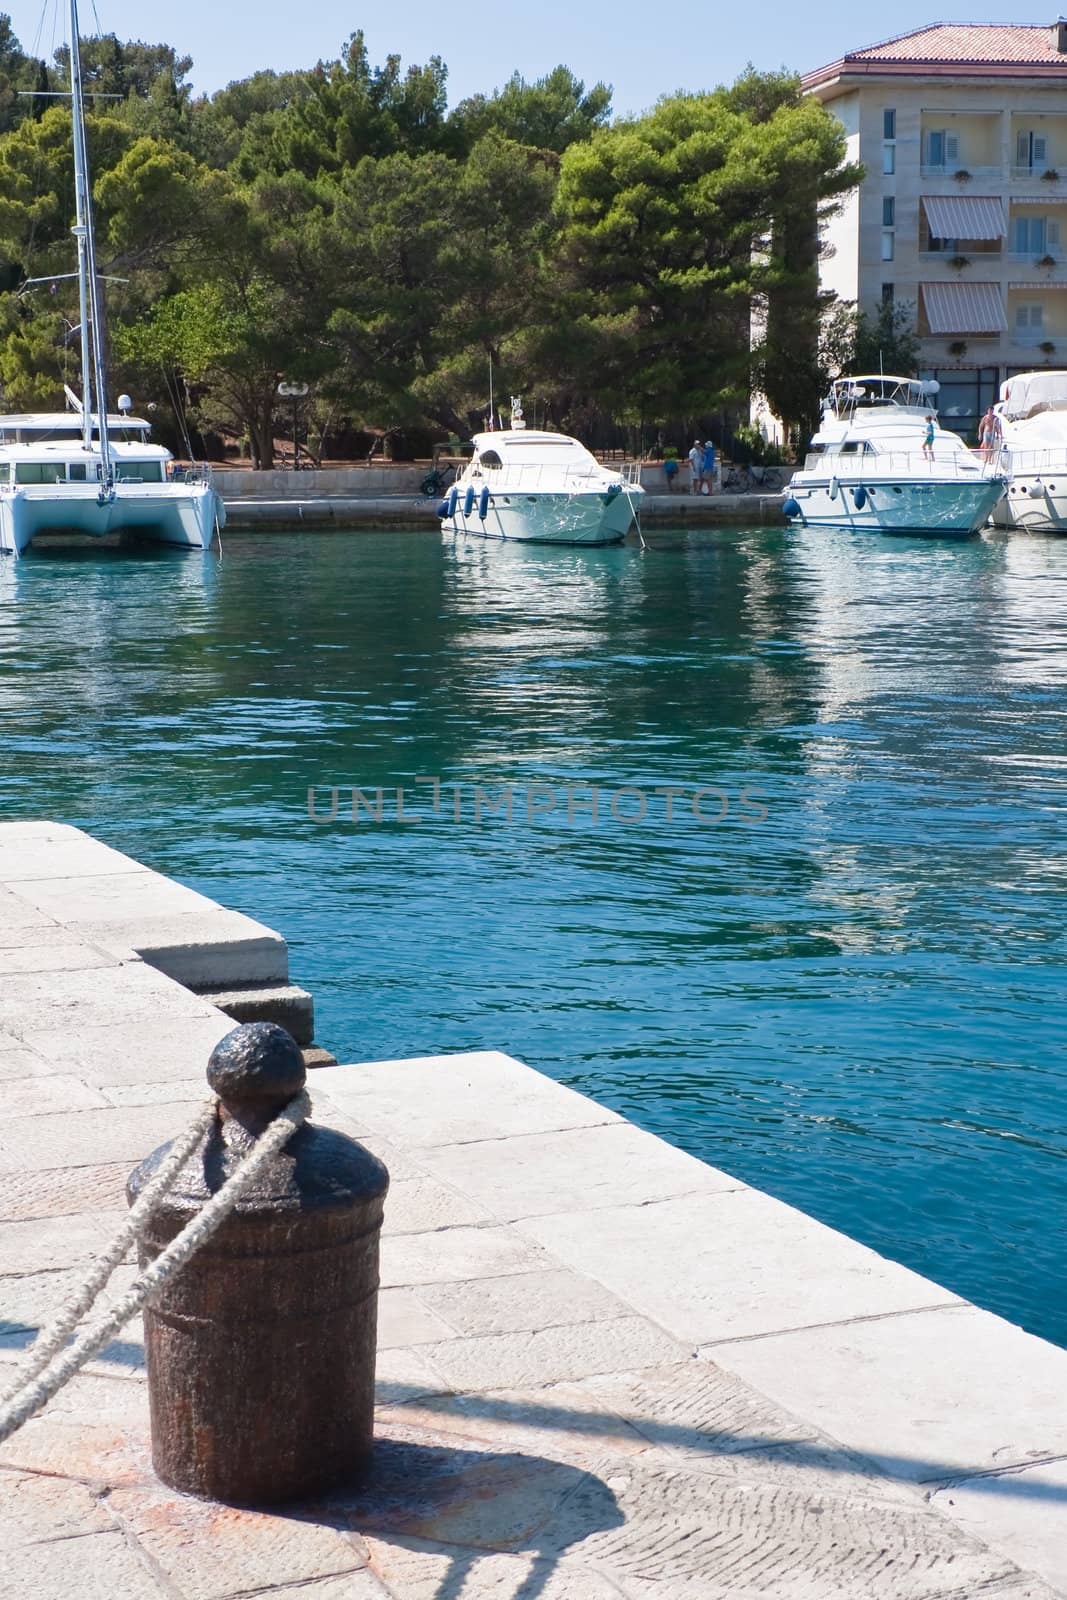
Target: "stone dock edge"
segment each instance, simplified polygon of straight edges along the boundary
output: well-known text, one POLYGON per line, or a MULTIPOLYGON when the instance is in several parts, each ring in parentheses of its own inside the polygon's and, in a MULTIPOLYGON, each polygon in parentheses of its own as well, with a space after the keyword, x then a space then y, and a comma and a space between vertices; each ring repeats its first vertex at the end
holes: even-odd
MULTIPOLYGON (((135 1323, 0 1451, 1 1594, 45 1600, 239 1600, 252 1594, 299 1600, 724 1600, 1065 1600, 1067 1587, 1067 1354, 731 1175, 695 1159, 585 1096, 490 1048, 454 1055, 321 1067, 310 1080, 315 1119, 360 1139, 387 1163, 392 1177, 381 1251, 375 1481, 290 1513, 238 1512, 172 1494, 151 1475, 141 1332, 135 1323)), ((210 997, 244 1006, 251 991, 300 1019, 282 936, 61 823, 0 823, 0 1384, 124 1216, 124 1178, 151 1149, 184 1130, 204 1097, 206 1056, 234 1023, 210 997)))

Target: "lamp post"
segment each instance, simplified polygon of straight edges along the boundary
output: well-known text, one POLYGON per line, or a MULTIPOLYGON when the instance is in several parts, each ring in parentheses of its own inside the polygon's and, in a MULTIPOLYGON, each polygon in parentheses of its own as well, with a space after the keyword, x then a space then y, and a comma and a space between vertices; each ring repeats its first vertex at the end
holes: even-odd
POLYGON ((307 396, 309 392, 309 385, 305 383, 280 382, 277 389, 279 396, 292 399, 293 413, 293 440, 294 454, 293 471, 299 470, 298 445, 298 411, 299 401, 307 396))

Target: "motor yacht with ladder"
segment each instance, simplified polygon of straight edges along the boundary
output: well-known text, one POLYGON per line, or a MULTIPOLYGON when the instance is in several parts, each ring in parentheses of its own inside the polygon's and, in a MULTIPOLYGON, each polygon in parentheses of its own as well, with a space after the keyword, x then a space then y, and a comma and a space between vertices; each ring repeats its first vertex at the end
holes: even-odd
POLYGON ((966 538, 984 526, 1005 491, 1005 478, 996 463, 978 459, 959 436, 939 426, 933 401, 939 387, 936 383, 879 374, 837 379, 824 407, 821 426, 812 439, 803 468, 793 475, 782 506, 791 523, 906 535, 918 534, 966 538), (928 453, 922 446, 929 430, 933 437, 928 453))

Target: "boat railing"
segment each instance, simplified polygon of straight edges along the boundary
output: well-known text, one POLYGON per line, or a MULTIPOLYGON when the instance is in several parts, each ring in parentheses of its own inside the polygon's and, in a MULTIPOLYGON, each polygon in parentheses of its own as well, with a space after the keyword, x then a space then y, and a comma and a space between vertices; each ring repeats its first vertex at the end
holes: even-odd
POLYGON ((995 460, 963 459, 956 453, 936 455, 932 461, 919 451, 882 451, 844 456, 824 455, 819 458, 818 471, 849 479, 883 479, 895 477, 920 479, 955 472, 964 477, 978 476, 993 477, 1001 475, 1003 469, 995 460))
MULTIPOLYGON (((497 468, 480 468, 476 466, 464 481, 473 485, 477 493, 485 483, 492 494, 554 493, 567 495, 604 492, 613 481, 631 488, 639 483, 639 463, 623 463, 614 468, 596 465, 567 468, 551 463, 507 463, 497 468), (630 467, 637 469, 631 477, 625 470, 630 467)), ((461 492, 465 484, 459 484, 461 492)))
POLYGON ((169 481, 195 485, 205 485, 209 487, 214 487, 214 475, 212 467, 206 462, 193 462, 186 465, 173 467, 169 475, 169 481))
POLYGON ((1067 447, 1051 447, 1043 449, 1031 449, 1021 450, 1006 445, 1001 452, 1001 458, 1004 468, 1014 474, 1025 474, 1051 472, 1067 474, 1067 447))

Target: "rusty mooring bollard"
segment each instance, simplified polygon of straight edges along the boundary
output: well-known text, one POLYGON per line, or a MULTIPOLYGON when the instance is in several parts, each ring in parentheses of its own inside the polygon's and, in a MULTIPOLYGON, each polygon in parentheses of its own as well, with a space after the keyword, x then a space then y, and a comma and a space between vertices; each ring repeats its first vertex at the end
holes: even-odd
MULTIPOLYGON (((353 1475, 366 1460, 372 1444, 379 1236, 389 1173, 373 1155, 345 1135, 305 1122, 259 1176, 233 1212, 144 1312, 154 1468, 163 1481, 178 1490, 239 1505, 276 1503, 323 1491, 353 1475)), ((231 1174, 254 1138, 305 1085, 302 1052, 284 1029, 267 1022, 236 1027, 214 1048, 207 1078, 221 1102, 220 1115, 159 1207, 141 1242, 141 1265, 153 1260, 231 1174)), ((132 1204, 170 1147, 165 1145, 142 1162, 127 1181, 127 1200, 132 1204)))

